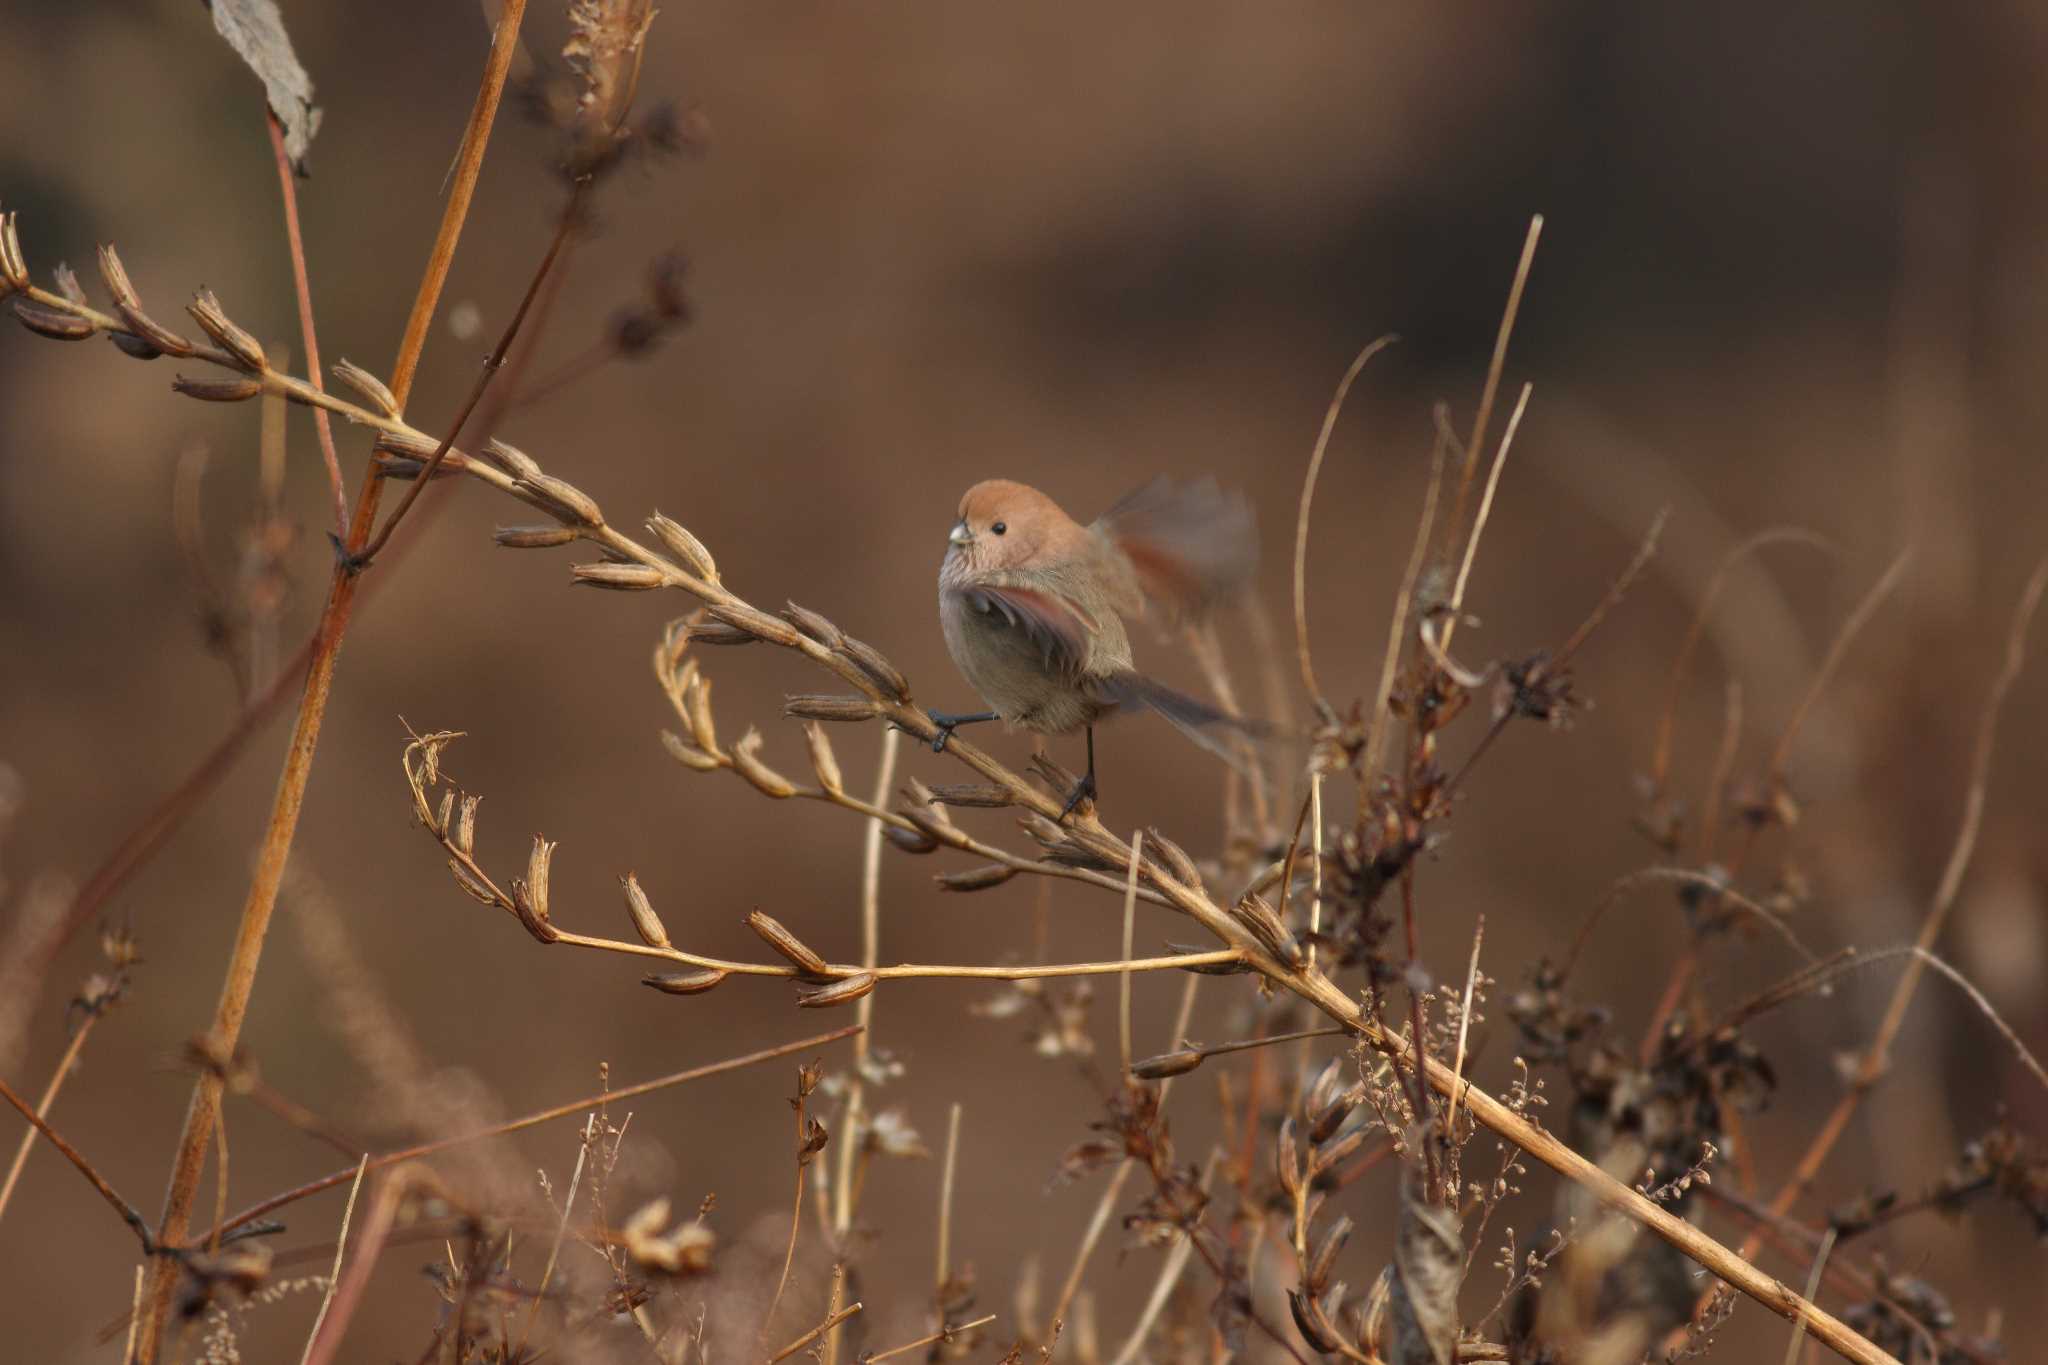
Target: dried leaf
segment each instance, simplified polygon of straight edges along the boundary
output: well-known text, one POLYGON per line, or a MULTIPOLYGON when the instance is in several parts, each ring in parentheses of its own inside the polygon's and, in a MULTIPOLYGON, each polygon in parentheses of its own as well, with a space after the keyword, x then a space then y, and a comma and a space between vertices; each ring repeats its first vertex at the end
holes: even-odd
POLYGON ((262 81, 270 109, 284 127, 286 152, 298 174, 306 175, 306 155, 321 122, 322 112, 313 102, 313 82, 296 57, 275 0, 206 0, 216 29, 262 81))
POLYGON ((1457 1300, 1465 1260, 1458 1207, 1430 1203, 1423 1189, 1423 1177, 1411 1163, 1404 1174, 1390 1299, 1391 1335, 1388 1357, 1389 1365, 1450 1365, 1455 1359, 1459 1325, 1457 1300))

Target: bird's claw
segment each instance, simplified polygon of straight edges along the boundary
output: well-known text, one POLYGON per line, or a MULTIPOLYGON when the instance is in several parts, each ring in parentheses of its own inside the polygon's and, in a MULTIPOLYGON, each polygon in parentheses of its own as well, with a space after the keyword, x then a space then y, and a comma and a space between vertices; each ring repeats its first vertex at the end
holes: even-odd
POLYGON ((1085 800, 1092 803, 1097 795, 1095 775, 1092 771, 1078 780, 1062 805, 1059 818, 1063 822, 1085 800))
POLYGON ((942 713, 928 711, 927 714, 936 728, 930 742, 930 747, 934 753, 942 753, 953 734, 956 727, 956 722, 942 713))

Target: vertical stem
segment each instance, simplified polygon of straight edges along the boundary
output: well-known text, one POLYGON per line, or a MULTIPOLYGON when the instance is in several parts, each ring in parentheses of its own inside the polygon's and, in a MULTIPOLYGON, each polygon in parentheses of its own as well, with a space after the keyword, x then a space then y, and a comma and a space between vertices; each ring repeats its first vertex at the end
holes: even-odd
MULTIPOLYGON (((302 806, 342 639, 346 630, 361 577, 337 564, 315 639, 305 688, 210 1031, 213 1043, 224 1053, 232 1053, 246 1014, 265 938, 302 806)), ((391 388, 401 407, 409 395, 427 330, 468 211, 517 42, 526 0, 506 0, 482 82, 466 129, 453 184, 393 372, 391 388)), ((190 1230, 190 1216, 224 1085, 218 1073, 204 1071, 195 1084, 177 1150, 158 1235, 163 1245, 182 1245, 190 1230)), ((172 1259, 159 1257, 153 1268, 135 1357, 141 1365, 156 1361, 177 1267, 172 1259)), ((367 465, 347 536, 351 549, 364 545, 375 523, 380 487, 373 462, 367 465)))

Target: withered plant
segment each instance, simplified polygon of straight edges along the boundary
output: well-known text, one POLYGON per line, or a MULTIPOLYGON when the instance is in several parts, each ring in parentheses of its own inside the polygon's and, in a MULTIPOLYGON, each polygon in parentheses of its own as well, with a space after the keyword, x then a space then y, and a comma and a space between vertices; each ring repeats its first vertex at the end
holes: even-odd
MULTIPOLYGON (((929 614, 843 624, 796 603, 761 604, 724 579, 708 539, 662 513, 615 522, 590 494, 496 432, 510 413, 610 359, 643 356, 690 317, 679 256, 652 265, 645 293, 594 346, 535 378, 526 364, 560 272, 607 181, 628 159, 694 145, 694 119, 638 98, 653 9, 631 0, 576 0, 560 67, 530 77, 520 102, 558 131, 563 203, 552 239, 465 403, 439 424, 416 425, 406 403, 518 45, 525 4, 507 0, 399 354, 385 375, 342 360, 323 378, 291 187, 304 107, 272 115, 308 362, 301 378, 203 289, 187 307, 197 339, 148 309, 111 245, 98 250, 102 307, 68 269, 37 282, 14 213, 0 214, 0 296, 29 333, 180 361, 179 394, 263 410, 262 516, 231 579, 211 568, 190 497, 200 459, 182 465, 179 530, 217 649, 246 704, 235 730, 44 930, 17 935, 21 993, 205 796, 263 714, 297 694, 300 707, 214 1019, 186 1053, 195 1088, 160 1216, 145 1218, 49 1120, 60 1086, 139 959, 125 933, 107 933, 108 968, 74 1002, 75 1028, 38 1105, 0 1091, 136 1232, 144 1269, 125 1287, 127 1359, 232 1358, 238 1320, 312 1304, 304 1359, 338 1360, 382 1258, 421 1240, 434 1252, 420 1359, 505 1362, 581 1356, 623 1323, 641 1360, 816 1359, 1188 1360, 1625 1362, 1703 1357, 1745 1300, 1787 1320, 1788 1361, 1806 1340, 1855 1362, 1994 1360, 2002 1348, 1962 1330, 1943 1290, 1852 1245, 1882 1223, 2003 1201, 2048 1230, 2048 1157, 2009 1115, 1981 1115, 1983 1134, 1915 1191, 1874 1190, 1823 1216, 1799 1209, 1859 1104, 1883 1079, 1911 997, 1929 969, 1968 992, 2017 1064, 2048 1085, 2032 1052, 1933 948, 1958 895, 1981 820, 1998 711, 2017 676, 2048 565, 2029 580, 1987 695, 1954 853, 1914 945, 1816 954, 1799 878, 1758 874, 1763 847, 1793 840, 1801 813, 1786 762, 1805 719, 1904 569, 1902 558, 1853 613, 1758 773, 1741 777, 1737 700, 1696 816, 1677 797, 1670 730, 1700 631, 1728 566, 1807 532, 1767 529, 1736 549, 1708 587, 1669 678, 1638 821, 1656 862, 1622 877, 1556 959, 1488 968, 1480 919, 1467 958, 1439 974, 1419 952, 1432 863, 1501 736, 1521 721, 1563 730, 1586 704, 1578 669, 1655 555, 1661 517, 1571 634, 1475 662, 1467 590, 1531 390, 1522 387, 1494 433, 1509 342, 1542 225, 1531 223, 1476 413, 1462 434, 1439 408, 1428 482, 1376 686, 1347 700, 1324 691, 1308 634, 1306 552, 1318 479, 1346 394, 1385 342, 1365 347, 1337 387, 1306 469, 1294 539, 1292 655, 1255 616, 1253 666, 1297 673, 1308 719, 1293 741, 1243 749, 1256 780, 1228 779, 1221 845, 1199 857, 1162 829, 1110 830, 1090 804, 1062 813, 1074 776, 1042 753, 1024 773, 936 725, 883 647, 929 614), (491 867, 477 845, 481 798, 449 774, 456 729, 423 727, 396 744, 411 812, 444 853, 456 888, 545 945, 634 958, 644 986, 673 997, 767 989, 851 1023, 656 1079, 459 1132, 441 1115, 417 1143, 378 1153, 289 1098, 288 1066, 259 1074, 240 1036, 352 610, 404 543, 391 537, 433 484, 477 483, 522 510, 494 536, 501 548, 583 551, 568 580, 585 589, 678 594, 679 614, 653 645, 654 686, 672 714, 658 740, 682 768, 767 800, 831 806, 863 822, 861 959, 834 962, 807 943, 811 907, 746 914, 760 952, 720 958, 677 940, 659 888, 625 870, 615 911, 563 904, 551 887, 557 843, 537 834, 522 868, 491 867), (876 1003, 926 977, 996 982, 982 1013, 1028 1017, 1033 1052, 1072 1063, 1101 1097, 1100 1112, 1071 1114, 1072 1146, 1049 1177, 1103 1182, 1095 1214, 1069 1263, 1026 1270, 999 1296, 952 1252, 959 1114, 912 1116, 884 1099, 897 1074, 876 1003), (715 1197, 625 1188, 634 1095, 771 1059, 795 1059, 788 1236, 759 1301, 731 1290, 715 1197), (1121 910, 1124 950, 1109 960, 883 961, 881 864, 896 855, 931 858, 937 886, 963 896, 1025 878, 1050 897, 1121 910), (1892 1000, 1805 1157, 1775 1181, 1758 1169, 1741 1124, 1772 1095, 1777 1071, 1746 1028, 1872 966, 1897 977, 1892 1000), (860 1349, 864 1262, 890 1226, 862 1201, 874 1162, 931 1158, 941 1193, 935 1273, 919 1338, 860 1349), (1627 1022, 1589 996, 1576 968, 1610 907, 1649 887, 1671 893, 1692 935, 1651 1018, 1627 1022), (309 570, 274 480, 286 405, 312 410, 335 495, 334 561, 317 630, 288 660, 275 642, 277 600, 309 570), (227 1095, 255 1101, 343 1154, 336 1172, 234 1212, 198 1203, 204 1167, 228 1165, 219 1107, 227 1095), (539 1186, 434 1162, 471 1141, 573 1117, 539 1186), (1786 980, 1737 1003, 1710 999, 1698 969, 1736 935, 1783 939, 1786 980), (1101 1238, 1118 1218, 1130 1244, 1158 1256, 1156 1286, 1135 1312, 1109 1315, 1087 1286, 1101 1238), (712 701, 720 648, 762 646, 789 655, 786 696, 712 701), (1181 1012, 1163 1051, 1134 1056, 1129 985, 1137 973, 1181 973, 1181 1012), (337 1185, 352 1193, 332 1244, 271 1250, 281 1209, 337 1185), (1120 1004, 1116 1064, 1095 1058, 1088 1004, 1113 979, 1120 1004), (372 435, 351 505, 328 422, 334 415, 372 435), (958 764, 952 783, 897 777, 902 734, 958 764), (1514 1024, 1514 1054, 1482 1064, 1476 1024, 1497 1009, 1514 1024), (879 735, 878 770, 850 775, 834 735, 879 735), (1394 1226, 1362 1225, 1357 1191, 1372 1180, 1394 1192, 1394 1226), (1191 1037, 1200 986, 1200 1005, 1220 1044, 1191 1037), (380 522, 387 483, 405 491, 380 522)), ((1220 704, 1241 711, 1226 634, 1203 622, 1185 632, 1220 704)), ((0 1191, 0 1215, 33 1149, 25 1140, 0 1191)))

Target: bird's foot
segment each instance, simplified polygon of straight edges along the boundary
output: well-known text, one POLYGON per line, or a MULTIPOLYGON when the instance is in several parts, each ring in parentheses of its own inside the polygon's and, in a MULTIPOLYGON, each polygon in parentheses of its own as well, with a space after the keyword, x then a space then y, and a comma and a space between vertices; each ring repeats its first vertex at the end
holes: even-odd
POLYGON ((1078 780, 1066 798, 1061 809, 1059 819, 1063 821, 1078 808, 1084 800, 1093 803, 1097 795, 1096 775, 1091 771, 1078 780))
POLYGON ((957 727, 964 724, 979 723, 996 719, 996 712, 968 713, 946 713, 929 709, 926 713, 936 730, 930 742, 933 753, 942 753, 957 727))

